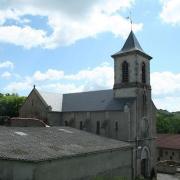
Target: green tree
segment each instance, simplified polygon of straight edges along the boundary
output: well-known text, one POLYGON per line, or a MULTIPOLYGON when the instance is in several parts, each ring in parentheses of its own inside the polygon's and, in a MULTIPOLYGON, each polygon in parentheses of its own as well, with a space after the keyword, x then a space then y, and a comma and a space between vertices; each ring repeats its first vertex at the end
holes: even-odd
POLYGON ((157 128, 157 132, 160 133, 168 133, 175 134, 179 133, 180 135, 180 119, 179 112, 175 113, 177 112, 171 113, 167 111, 159 110, 157 113, 157 125, 156 123, 157 128))
POLYGON ((23 103, 25 101, 26 97, 21 97, 17 95, 19 94, 10 94, 8 93, 2 96, 0 96, 0 116, 6 116, 15 117, 19 115, 18 110, 19 112, 19 109, 23 103))

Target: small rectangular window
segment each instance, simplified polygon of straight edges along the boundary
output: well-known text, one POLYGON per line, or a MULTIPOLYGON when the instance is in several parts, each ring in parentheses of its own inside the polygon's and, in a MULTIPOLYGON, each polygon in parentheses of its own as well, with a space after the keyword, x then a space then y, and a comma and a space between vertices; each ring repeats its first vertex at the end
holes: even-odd
POLYGON ((100 122, 98 120, 96 123, 96 134, 100 135, 98 134, 100 134, 100 122))
POLYGON ((159 157, 163 157, 163 153, 162 149, 159 149, 159 157))
POLYGON ((84 122, 80 121, 80 130, 83 130, 83 123, 84 122))
POLYGON ((117 133, 118 129, 118 122, 116 120, 115 125, 115 130, 117 133))
POLYGON ((65 126, 68 126, 68 121, 66 121, 64 122, 65 126))

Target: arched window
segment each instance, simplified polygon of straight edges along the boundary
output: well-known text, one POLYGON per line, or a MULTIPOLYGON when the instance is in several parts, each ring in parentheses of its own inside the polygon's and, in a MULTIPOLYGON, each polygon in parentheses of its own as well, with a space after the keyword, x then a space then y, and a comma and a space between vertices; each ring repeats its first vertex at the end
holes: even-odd
POLYGON ((142 83, 146 83, 146 66, 144 62, 142 64, 142 83))
POLYGON ((125 60, 122 64, 122 82, 124 83, 129 82, 129 73, 128 64, 125 60))

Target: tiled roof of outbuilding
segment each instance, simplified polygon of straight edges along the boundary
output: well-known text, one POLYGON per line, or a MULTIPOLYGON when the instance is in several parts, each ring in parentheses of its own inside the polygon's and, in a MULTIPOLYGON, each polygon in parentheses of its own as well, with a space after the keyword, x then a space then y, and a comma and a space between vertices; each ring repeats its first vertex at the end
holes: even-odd
POLYGON ((93 153, 110 150, 129 148, 132 147, 128 143, 107 138, 99 136, 89 133, 75 129, 67 127, 46 127, 48 128, 43 127, 39 128, 39 127, 34 128, 30 127, 23 128, 15 127, 0 127, 0 159, 18 160, 29 161, 40 161, 75 156, 86 154, 93 153))
POLYGON ((157 147, 160 148, 175 149, 180 150, 180 134, 158 134, 158 136, 156 140, 157 147))

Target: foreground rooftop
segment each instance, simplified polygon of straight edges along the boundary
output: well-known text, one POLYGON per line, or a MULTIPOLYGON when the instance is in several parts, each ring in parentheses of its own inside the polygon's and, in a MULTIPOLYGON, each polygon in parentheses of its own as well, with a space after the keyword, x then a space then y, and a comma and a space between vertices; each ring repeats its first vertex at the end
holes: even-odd
POLYGON ((67 127, 28 127, 24 128, 20 127, 0 127, 0 159, 16 160, 31 161, 41 161, 75 156, 86 155, 84 154, 94 153, 111 150, 130 148, 131 146, 127 143, 99 136, 89 133, 75 129, 67 127))

